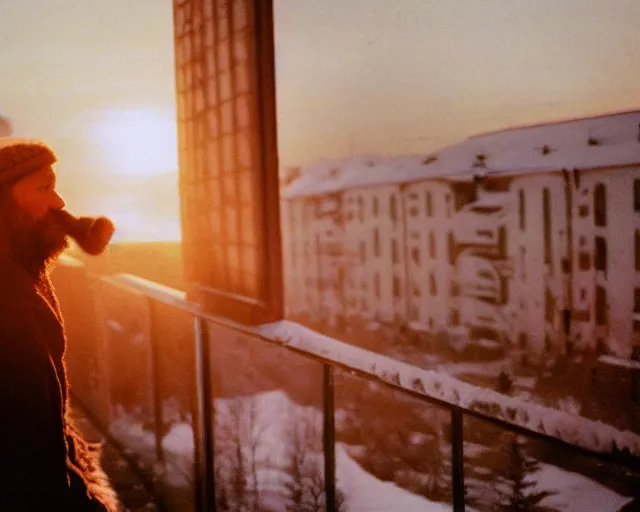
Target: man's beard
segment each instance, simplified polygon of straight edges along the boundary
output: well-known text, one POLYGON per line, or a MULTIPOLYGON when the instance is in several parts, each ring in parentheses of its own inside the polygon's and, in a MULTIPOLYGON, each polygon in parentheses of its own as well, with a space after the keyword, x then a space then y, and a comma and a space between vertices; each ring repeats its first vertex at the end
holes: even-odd
POLYGON ((3 229, 10 250, 17 262, 26 268, 34 277, 38 277, 49 268, 51 264, 69 245, 69 239, 56 220, 55 213, 49 213, 41 219, 35 221, 10 198, 0 205, 0 222, 4 223, 3 229))

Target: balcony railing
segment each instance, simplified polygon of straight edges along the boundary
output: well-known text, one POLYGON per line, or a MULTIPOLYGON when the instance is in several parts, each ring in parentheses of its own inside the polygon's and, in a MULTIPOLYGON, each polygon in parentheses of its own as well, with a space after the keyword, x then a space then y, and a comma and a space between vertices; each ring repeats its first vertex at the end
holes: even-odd
POLYGON ((426 370, 335 340, 288 321, 251 328, 203 313, 197 305, 187 301, 183 293, 131 275, 96 276, 74 260, 64 259, 54 273, 54 280, 66 318, 69 341, 68 365, 74 393, 104 430, 110 432, 136 459, 137 465, 153 479, 170 510, 217 510, 221 499, 221 457, 230 457, 229 453, 222 453, 216 437, 221 435, 220 415, 216 416, 220 396, 231 396, 246 376, 266 365, 265 387, 276 390, 285 379, 299 395, 314 383, 312 367, 322 367, 315 375, 321 380, 321 399, 316 405, 308 396, 306 401, 322 410, 323 502, 326 510, 340 510, 341 493, 336 478, 336 412, 346 378, 395 391, 400 398, 387 402, 387 407, 394 407, 406 399, 437 408, 449 417, 449 427, 444 436, 450 444, 449 496, 454 511, 465 511, 465 434, 477 435, 480 430, 465 428, 465 421, 521 436, 533 443, 546 443, 598 468, 606 463, 630 482, 640 477, 640 436, 572 414, 520 400, 459 381, 443 373, 426 370), (186 447, 176 425, 191 425, 193 434, 186 447), (174 456, 180 451, 189 459, 186 465, 174 456), (231 371, 231 378, 225 381, 219 374, 231 371), (301 371, 287 357, 297 357, 301 371), (176 479, 176 468, 181 470, 184 480, 176 479), (275 359, 268 355, 271 349, 279 351, 275 359), (167 397, 179 402, 169 408, 167 397), (225 346, 222 338, 233 340, 225 346), (177 438, 183 443, 176 449, 177 438))

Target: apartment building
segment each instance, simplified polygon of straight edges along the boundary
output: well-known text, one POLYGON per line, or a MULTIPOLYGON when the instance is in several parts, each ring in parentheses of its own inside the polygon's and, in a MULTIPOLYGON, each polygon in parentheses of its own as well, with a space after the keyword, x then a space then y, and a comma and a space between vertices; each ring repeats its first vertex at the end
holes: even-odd
POLYGON ((376 319, 435 334, 445 332, 453 342, 492 342, 525 346, 534 354, 590 349, 629 357, 640 350, 640 298, 640 112, 636 111, 511 129, 480 135, 426 156, 348 159, 309 167, 283 193, 284 202, 295 206, 296 215, 302 215, 311 204, 313 213, 284 239, 294 277, 288 288, 305 283, 306 299, 296 290, 290 296, 298 311, 325 317, 333 307, 346 322, 353 318, 376 319), (342 300, 321 299, 327 280, 333 282, 342 300), (332 200, 335 205, 327 218, 316 205, 332 200), (330 240, 334 250, 326 254, 318 252, 324 240, 330 240), (302 260, 301 242, 314 254, 302 260))

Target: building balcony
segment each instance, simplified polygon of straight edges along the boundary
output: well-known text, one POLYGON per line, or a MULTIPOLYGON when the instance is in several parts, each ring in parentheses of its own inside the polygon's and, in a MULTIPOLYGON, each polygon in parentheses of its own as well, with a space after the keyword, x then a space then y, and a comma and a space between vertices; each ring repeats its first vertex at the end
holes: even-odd
POLYGON ((500 223, 488 223, 482 222, 474 216, 468 216, 460 218, 453 233, 453 239, 458 253, 466 250, 470 250, 477 255, 495 259, 502 259, 506 258, 506 229, 504 224, 500 223))
POLYGON ((483 190, 479 192, 477 199, 461 208, 459 215, 471 214, 477 217, 486 219, 491 218, 495 220, 499 219, 503 220, 508 217, 513 199, 512 193, 508 192, 491 192, 483 190))
MULTIPOLYGON (((469 499, 477 485, 492 493, 503 464, 489 470, 495 462, 496 435, 518 453, 525 449, 549 463, 543 454, 562 453, 555 465, 571 461, 574 469, 551 467, 569 486, 582 484, 579 504, 606 497, 604 512, 614 512, 632 501, 631 490, 625 495, 619 489, 640 479, 640 435, 620 431, 576 415, 552 409, 465 383, 439 371, 427 370, 330 338, 293 322, 283 321, 250 328, 204 313, 199 306, 187 301, 184 293, 129 275, 96 276, 76 262, 66 259, 56 269, 53 276, 65 318, 69 340, 68 369, 75 400, 148 479, 163 511, 226 510, 230 500, 244 510, 291 510, 292 485, 305 496, 315 496, 321 510, 455 510, 483 510, 469 499), (615 491, 604 484, 575 475, 577 460, 591 476, 606 467, 619 476, 615 491), (420 488, 406 479, 411 472, 436 484, 420 488)), ((568 498, 558 489, 555 503, 568 498)), ((466 336, 466 328, 457 330, 460 337, 466 336)))
POLYGON ((503 279, 499 271, 499 267, 490 260, 474 255, 469 251, 460 255, 456 264, 456 269, 457 281, 461 295, 489 300, 497 304, 502 304, 506 302, 506 287, 503 279))

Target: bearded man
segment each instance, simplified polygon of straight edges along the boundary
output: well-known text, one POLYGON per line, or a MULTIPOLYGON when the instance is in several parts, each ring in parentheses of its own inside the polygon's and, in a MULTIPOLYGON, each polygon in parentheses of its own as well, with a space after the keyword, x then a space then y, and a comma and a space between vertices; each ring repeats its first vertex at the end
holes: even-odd
POLYGON ((87 443, 69 421, 68 390, 64 358, 66 343, 62 317, 49 276, 49 268, 69 243, 62 221, 65 203, 56 190, 55 153, 41 141, 0 138, 0 458, 0 511, 117 511, 117 500, 99 464, 99 452, 96 447, 87 443))

